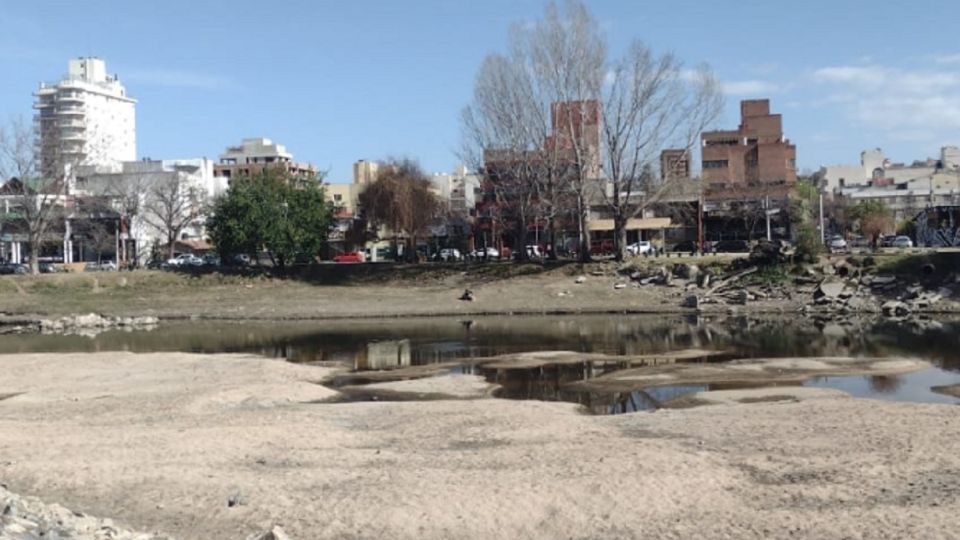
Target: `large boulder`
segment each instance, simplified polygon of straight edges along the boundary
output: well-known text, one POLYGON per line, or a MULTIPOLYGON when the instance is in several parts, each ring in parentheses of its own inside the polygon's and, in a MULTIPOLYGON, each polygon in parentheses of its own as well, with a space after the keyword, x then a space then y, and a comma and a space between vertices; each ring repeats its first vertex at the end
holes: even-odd
POLYGON ((840 281, 823 281, 814 293, 814 298, 816 299, 825 298, 829 300, 834 300, 839 298, 843 292, 845 287, 844 283, 840 281))
POLYGON ((911 311, 909 306, 903 302, 895 300, 890 300, 881 305, 881 310, 884 315, 890 317, 905 317, 910 315, 911 311))

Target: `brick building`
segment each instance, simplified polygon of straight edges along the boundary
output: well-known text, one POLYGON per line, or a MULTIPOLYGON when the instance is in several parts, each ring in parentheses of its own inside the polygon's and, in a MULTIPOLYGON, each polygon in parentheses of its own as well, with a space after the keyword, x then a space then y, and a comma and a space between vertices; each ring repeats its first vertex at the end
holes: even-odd
POLYGON ((725 130, 702 133, 702 177, 709 191, 734 187, 753 187, 775 185, 793 185, 796 181, 796 147, 783 137, 781 114, 770 114, 769 99, 756 100, 741 101, 741 122, 737 130, 725 130))

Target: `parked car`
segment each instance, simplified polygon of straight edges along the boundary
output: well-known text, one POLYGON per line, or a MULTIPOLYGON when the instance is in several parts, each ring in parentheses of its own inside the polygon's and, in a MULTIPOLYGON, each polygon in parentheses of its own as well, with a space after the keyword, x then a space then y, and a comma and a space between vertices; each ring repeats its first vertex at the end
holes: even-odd
POLYGON ((615 250, 615 242, 611 239, 603 239, 591 242, 591 250, 590 248, 591 255, 595 255, 612 254, 615 250))
POLYGON ((712 249, 716 252, 749 252, 750 248, 748 242, 744 240, 721 240, 716 243, 712 249))
POLYGON ((843 237, 839 235, 835 235, 830 238, 828 242, 828 247, 831 252, 839 252, 847 250, 847 242, 843 237))
POLYGON ((499 258, 500 252, 496 248, 487 246, 489 247, 483 248, 479 248, 475 250, 471 253, 471 256, 476 259, 481 259, 485 256, 488 258, 499 258))
POLYGON ((364 262, 364 257, 363 253, 357 252, 347 252, 336 255, 333 260, 336 263, 360 263, 364 262))
POLYGON ((676 244, 672 247, 671 251, 675 252, 686 253, 694 253, 697 249, 697 242, 693 241, 684 241, 676 244))
POLYGON ((906 236, 898 236, 894 238, 891 244, 891 247, 898 248, 912 248, 913 244, 912 240, 906 236))
POLYGON ((40 273, 57 273, 61 269, 52 263, 48 262, 43 262, 39 264, 39 269, 40 273))
POLYGON ((87 272, 110 271, 117 271, 117 265, 112 261, 103 261, 99 263, 92 261, 85 264, 84 271, 87 272))
POLYGON ((538 259, 543 257, 543 252, 539 245, 528 245, 524 247, 528 258, 536 258, 538 259))
POLYGON ((459 250, 454 248, 443 248, 439 253, 439 259, 443 261, 457 261, 462 259, 462 256, 459 250))
POLYGON ((4 274, 8 275, 13 274, 25 274, 29 273, 29 269, 26 265, 14 263, 2 263, 0 266, 0 274, 4 274))
POLYGON ((893 247, 893 242, 897 237, 894 235, 886 235, 881 237, 878 241, 879 247, 893 247))
POLYGON ((171 267, 196 266, 203 266, 203 259, 193 254, 180 254, 173 258, 166 261, 166 264, 171 267))
POLYGON ((634 256, 651 254, 653 252, 653 248, 652 244, 648 241, 640 241, 628 245, 626 249, 630 254, 634 256))
POLYGON ((203 256, 202 261, 204 266, 217 267, 221 265, 221 261, 220 257, 214 254, 208 254, 203 256))

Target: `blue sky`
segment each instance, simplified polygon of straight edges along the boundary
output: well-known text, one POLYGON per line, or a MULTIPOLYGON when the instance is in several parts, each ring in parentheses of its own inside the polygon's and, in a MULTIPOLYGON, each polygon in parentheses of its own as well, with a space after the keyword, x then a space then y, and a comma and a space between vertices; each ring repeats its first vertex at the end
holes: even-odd
MULTIPOLYGON (((470 100, 474 76, 485 54, 506 48, 509 26, 541 17, 544 0, 300 1, 88 1, 2 0, 0 31, 0 120, 31 115, 31 94, 40 80, 55 81, 65 72, 68 58, 85 55, 101 56, 137 100, 138 156, 155 158, 216 157, 224 147, 246 137, 266 136, 286 145, 297 158, 330 170, 330 182, 350 182, 352 161, 397 155, 417 158, 428 172, 453 169, 460 138, 459 111, 470 100)), ((863 148, 882 147, 894 161, 909 161, 936 154, 941 144, 960 144, 960 45, 951 29, 956 1, 918 0, 911 3, 809 0, 804 2, 657 0, 589 0, 585 2, 605 30, 613 51, 621 51, 632 38, 642 39, 658 51, 674 50, 689 66, 708 61, 725 83, 727 106, 717 127, 736 127, 739 99, 770 97, 774 111, 783 113, 786 136, 798 145, 798 167, 814 169, 823 164, 854 163, 863 148)))

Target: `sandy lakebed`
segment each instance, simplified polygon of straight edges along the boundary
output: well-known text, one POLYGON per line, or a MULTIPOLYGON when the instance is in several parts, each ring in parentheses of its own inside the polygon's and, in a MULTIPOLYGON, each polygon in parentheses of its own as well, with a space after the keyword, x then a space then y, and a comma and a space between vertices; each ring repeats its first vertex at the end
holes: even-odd
POLYGON ((324 403, 336 392, 315 383, 332 375, 329 369, 246 355, 96 353, 0 355, 0 478, 10 491, 63 505, 74 511, 113 519, 119 526, 179 538, 242 539, 278 524, 293 538, 952 538, 960 534, 960 455, 954 449, 960 434, 960 410, 956 406, 881 402, 851 398, 833 389, 775 388, 700 396, 709 406, 613 416, 589 416, 567 403, 462 398, 485 395, 482 380, 441 377, 403 384, 421 391, 460 393, 461 399, 382 403, 324 403))

